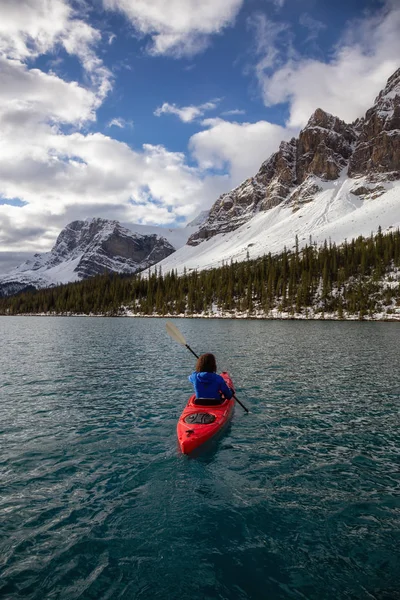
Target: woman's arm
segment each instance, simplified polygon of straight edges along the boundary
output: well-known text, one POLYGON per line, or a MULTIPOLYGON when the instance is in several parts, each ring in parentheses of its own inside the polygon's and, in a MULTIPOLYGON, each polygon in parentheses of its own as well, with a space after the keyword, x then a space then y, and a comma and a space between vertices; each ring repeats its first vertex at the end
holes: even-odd
POLYGON ((218 376, 220 380, 220 390, 223 394, 225 398, 230 399, 231 399, 234 393, 234 391, 229 388, 226 383, 223 377, 222 376, 218 376))

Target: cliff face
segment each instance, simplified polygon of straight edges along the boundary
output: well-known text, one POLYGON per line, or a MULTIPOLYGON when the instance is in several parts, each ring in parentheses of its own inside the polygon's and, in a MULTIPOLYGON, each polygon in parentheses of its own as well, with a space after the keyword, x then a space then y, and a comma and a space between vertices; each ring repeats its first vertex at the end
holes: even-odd
POLYGON ((341 170, 347 165, 348 160, 352 153, 352 145, 357 139, 357 133, 354 128, 337 118, 326 113, 321 109, 317 109, 311 117, 306 127, 301 132, 297 141, 296 184, 301 185, 310 174, 315 175, 325 180, 333 180, 338 178, 341 170))
POLYGON ((246 180, 239 186, 230 192, 220 196, 211 209, 208 218, 198 231, 191 236, 188 241, 188 245, 196 245, 202 241, 211 237, 216 234, 234 230, 248 220, 260 210, 266 210, 275 206, 283 200, 293 186, 295 181, 296 141, 294 137, 290 142, 282 142, 278 151, 262 164, 260 169, 256 176, 246 180))
POLYGON ((0 294, 7 295, 16 293, 25 289, 48 287, 60 283, 82 279, 106 272, 132 274, 156 263, 170 255, 175 249, 166 239, 156 234, 145 235, 133 232, 121 226, 118 222, 101 219, 91 219, 86 221, 74 221, 64 228, 59 235, 55 245, 49 253, 35 255, 33 259, 21 265, 0 279, 0 294))
POLYGON ((376 99, 373 107, 369 109, 361 123, 359 139, 349 162, 349 177, 355 177, 361 175, 370 175, 386 173, 391 173, 391 179, 400 179, 400 68, 389 79, 385 88, 376 99))
POLYGON ((301 131, 298 139, 294 138, 289 142, 282 142, 278 151, 262 164, 256 176, 247 180, 230 192, 222 195, 211 208, 208 219, 199 230, 189 238, 188 245, 195 245, 217 234, 233 230, 246 222, 259 211, 268 210, 287 200, 294 193, 298 202, 303 196, 302 190, 307 188, 308 192, 304 199, 309 199, 309 185, 303 186, 310 175, 315 175, 324 180, 336 179, 343 168, 347 166, 348 160, 352 153, 352 146, 356 141, 358 134, 355 128, 321 110, 317 109, 311 117, 306 127, 301 131))
POLYGON ((297 139, 293 138, 290 142, 282 142, 278 151, 262 164, 257 174, 247 180, 230 192, 220 196, 211 209, 208 218, 196 233, 189 238, 188 244, 193 246, 218 234, 234 230, 248 221, 258 212, 268 210, 282 203, 292 203, 294 208, 302 203, 311 201, 315 193, 321 189, 315 180, 330 181, 338 179, 344 169, 348 168, 349 177, 367 176, 373 181, 377 174, 387 180, 400 179, 400 68, 389 80, 384 90, 380 93, 373 106, 363 118, 350 125, 318 108, 313 114, 297 139))

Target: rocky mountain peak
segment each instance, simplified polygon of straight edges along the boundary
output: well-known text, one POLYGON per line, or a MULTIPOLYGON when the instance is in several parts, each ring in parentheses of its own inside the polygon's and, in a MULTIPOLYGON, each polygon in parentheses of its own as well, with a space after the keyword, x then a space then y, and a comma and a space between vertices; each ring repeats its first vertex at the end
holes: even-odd
POLYGON ((400 68, 389 79, 385 87, 380 93, 376 99, 373 107, 368 110, 361 124, 358 142, 349 161, 349 177, 368 175, 370 179, 380 179, 384 173, 386 178, 395 179, 400 179, 400 68))
MULTIPOLYGON (((234 230, 250 219, 256 212, 271 209, 286 200, 296 188, 304 183, 311 174, 326 180, 336 179, 345 166, 352 151, 352 145, 357 137, 355 130, 349 125, 318 108, 313 114, 306 126, 300 133, 299 138, 281 142, 279 150, 263 163, 255 176, 246 180, 231 192, 221 195, 210 210, 209 217, 196 233, 189 238, 188 245, 195 245, 216 234, 234 230)), ((301 189, 307 189, 306 197, 309 201, 309 185, 301 189)), ((302 192, 296 198, 296 203, 301 202, 302 192)))
POLYGON ((95 218, 82 221, 74 221, 67 225, 60 233, 52 250, 44 254, 36 254, 33 260, 28 260, 13 271, 0 279, 0 294, 16 293, 29 287, 48 287, 55 284, 87 278, 97 274, 109 272, 133 274, 150 266, 169 256, 175 249, 165 238, 156 234, 140 234, 124 228, 118 221, 95 218))
POLYGON ((347 167, 349 177, 366 176, 376 179, 376 174, 387 179, 400 179, 400 68, 389 79, 385 87, 378 96, 374 105, 364 116, 349 124, 317 107, 297 139, 282 142, 278 151, 264 162, 255 176, 248 179, 233 190, 219 197, 211 209, 208 218, 196 233, 189 238, 188 245, 195 245, 217 234, 235 230, 249 220, 259 211, 269 210, 282 202, 297 207, 302 203, 311 201, 320 188, 319 180, 325 181, 336 180, 347 167))
POLYGON ((116 221, 111 221, 99 218, 93 218, 91 219, 74 221, 68 224, 60 233, 52 250, 52 252, 59 254, 60 258, 89 244, 101 233, 108 232, 112 229, 114 229, 120 224, 116 221))
POLYGON ((380 93, 376 99, 374 104, 377 104, 383 100, 393 99, 400 94, 400 68, 398 68, 388 80, 386 85, 384 89, 380 93))
POLYGON ((352 152, 352 145, 357 138, 357 134, 353 127, 336 117, 318 108, 313 114, 305 127, 300 133, 297 148, 296 182, 301 185, 309 175, 315 175, 325 180, 333 180, 338 178, 341 170, 347 166, 347 162, 352 152))
POLYGON ((281 142, 279 150, 261 165, 259 172, 253 177, 246 180, 232 191, 221 195, 210 210, 208 217, 198 231, 190 236, 187 243, 191 245, 196 245, 218 233, 228 232, 235 229, 244 223, 259 210, 266 210, 279 204, 287 195, 295 182, 296 141, 294 137, 290 142, 281 142))
POLYGON ((326 112, 322 108, 317 108, 311 116, 305 128, 308 129, 314 127, 320 127, 324 129, 331 130, 339 132, 344 129, 345 123, 336 117, 326 112))

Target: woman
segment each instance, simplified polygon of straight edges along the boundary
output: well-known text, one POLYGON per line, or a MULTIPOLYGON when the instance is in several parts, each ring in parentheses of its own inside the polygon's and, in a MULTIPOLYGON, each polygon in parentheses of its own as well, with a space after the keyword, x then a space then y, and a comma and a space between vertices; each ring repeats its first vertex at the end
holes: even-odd
POLYGON ((233 392, 227 385, 223 378, 215 372, 217 369, 215 356, 209 352, 199 357, 196 364, 196 371, 189 376, 189 381, 193 384, 196 397, 195 404, 204 404, 203 400, 206 399, 209 405, 211 400, 213 405, 221 403, 226 399, 232 398, 233 392))

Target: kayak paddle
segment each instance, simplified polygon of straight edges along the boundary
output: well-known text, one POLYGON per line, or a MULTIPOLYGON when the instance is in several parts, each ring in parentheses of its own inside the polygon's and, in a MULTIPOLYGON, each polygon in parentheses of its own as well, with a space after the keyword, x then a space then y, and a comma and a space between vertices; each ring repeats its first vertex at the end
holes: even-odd
POLYGON ((166 329, 168 334, 176 341, 180 344, 187 348, 196 358, 200 357, 192 350, 179 330, 172 322, 168 321, 166 324, 166 329))
MULTIPOLYGON (((191 348, 187 343, 184 337, 177 327, 171 322, 167 320, 166 327, 167 333, 176 341, 180 344, 185 347, 197 358, 199 357, 191 348)), ((237 398, 235 394, 233 394, 233 398, 238 402, 247 413, 249 413, 249 411, 245 405, 237 398)))

